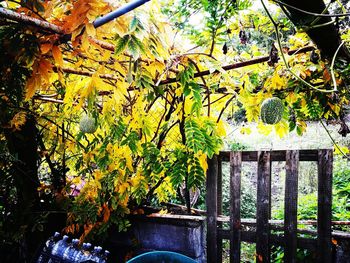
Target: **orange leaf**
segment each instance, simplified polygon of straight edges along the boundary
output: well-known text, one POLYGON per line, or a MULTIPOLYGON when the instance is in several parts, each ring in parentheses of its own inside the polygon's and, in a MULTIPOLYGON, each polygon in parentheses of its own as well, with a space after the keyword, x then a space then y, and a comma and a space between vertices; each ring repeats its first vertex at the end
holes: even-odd
POLYGON ((36 89, 40 86, 40 77, 37 72, 37 69, 36 69, 34 70, 33 71, 32 76, 29 78, 26 84, 26 91, 25 100, 28 100, 32 98, 35 93, 36 89))
POLYGON ((59 67, 62 67, 63 65, 63 59, 61 51, 58 46, 53 46, 52 51, 53 56, 55 61, 55 63, 59 65, 59 67))
POLYGON ((50 74, 48 74, 52 72, 52 64, 46 59, 42 59, 39 61, 39 65, 38 72, 41 76, 43 78, 44 78, 48 83, 50 79, 50 74))
POLYGON ((332 240, 332 244, 337 245, 338 244, 337 239, 336 241, 333 237, 332 240))
POLYGON ((52 44, 50 43, 43 43, 45 44, 41 44, 40 49, 42 54, 46 54, 48 52, 52 49, 52 44))
POLYGON ((104 223, 107 222, 110 216, 110 211, 107 205, 105 203, 103 206, 103 221, 104 223))
POLYGON ((329 82, 331 79, 331 77, 328 69, 326 67, 323 73, 323 78, 325 83, 329 82))

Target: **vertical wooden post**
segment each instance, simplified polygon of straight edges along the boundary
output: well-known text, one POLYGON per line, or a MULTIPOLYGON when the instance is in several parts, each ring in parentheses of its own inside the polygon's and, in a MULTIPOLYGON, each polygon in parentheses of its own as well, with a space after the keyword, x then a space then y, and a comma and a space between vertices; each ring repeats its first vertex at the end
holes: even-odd
POLYGON ((230 155, 230 263, 240 263, 241 236, 241 222, 240 209, 241 203, 240 205, 241 191, 241 174, 242 156, 242 152, 231 152, 230 155))
POLYGON ((271 182, 270 167, 270 152, 264 151, 260 151, 258 154, 258 166, 257 189, 257 216, 256 243, 256 249, 257 257, 256 262, 263 262, 265 263, 270 262, 269 233, 269 223, 268 223, 270 207, 270 186, 271 182))
MULTIPOLYGON (((217 213, 218 215, 222 215, 222 190, 222 159, 220 155, 219 155, 217 159, 218 163, 217 183, 217 213)), ((222 261, 222 253, 223 239, 218 236, 217 245, 217 263, 221 263, 222 261)), ((217 226, 218 228, 222 229, 222 223, 218 221, 217 226)))
POLYGON ((298 178, 299 156, 299 151, 286 151, 286 170, 285 193, 285 197, 284 220, 284 235, 285 239, 284 256, 284 263, 296 263, 297 245, 297 209, 298 187, 298 178))
POLYGON ((218 165, 217 156, 215 155, 210 159, 208 159, 208 168, 207 172, 206 189, 207 193, 206 195, 207 217, 207 262, 209 263, 213 262, 217 262, 218 257, 217 248, 217 236, 218 238, 217 231, 217 185, 218 165))
POLYGON ((322 263, 327 263, 332 262, 332 254, 331 231, 331 217, 332 213, 331 209, 332 205, 332 172, 333 154, 332 150, 319 150, 318 155, 318 202, 317 225, 317 230, 318 234, 317 241, 317 251, 318 258, 317 262, 322 263))

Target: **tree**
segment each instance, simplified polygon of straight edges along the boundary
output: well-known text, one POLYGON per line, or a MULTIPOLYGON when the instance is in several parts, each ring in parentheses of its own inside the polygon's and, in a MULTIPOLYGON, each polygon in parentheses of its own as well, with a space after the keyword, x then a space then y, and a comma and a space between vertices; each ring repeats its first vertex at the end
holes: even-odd
MULTIPOLYGON (((66 231, 79 235, 82 239, 105 234, 109 226, 116 225, 120 231, 128 228, 127 214, 142 213, 143 204, 158 204, 176 195, 177 188, 185 186, 187 206, 190 213, 189 190, 203 184, 207 167, 206 159, 219 151, 225 131, 223 119, 244 108, 246 121, 256 121, 264 134, 274 130, 281 136, 295 129, 300 135, 306 129, 306 119, 341 119, 343 108, 348 102, 347 77, 349 68, 323 60, 310 59, 309 51, 317 54, 306 34, 298 32, 290 36, 285 34, 275 43, 275 38, 280 36, 279 31, 292 32, 289 21, 278 12, 269 12, 270 18, 257 10, 251 9, 248 1, 238 1, 231 7, 231 1, 182 1, 188 8, 181 8, 179 18, 183 19, 199 6, 207 19, 202 29, 191 28, 182 23, 185 34, 175 33, 167 18, 161 14, 157 5, 140 9, 96 30, 92 23, 95 18, 116 8, 107 3, 95 0, 79 0, 75 1, 36 1, 16 3, 10 2, 6 9, 0 9, 0 14, 5 20, 1 30, 15 33, 1 39, 4 62, 1 67, 3 81, 1 85, 2 135, 8 127, 20 133, 31 123, 32 155, 25 154, 32 164, 39 149, 39 197, 55 198, 55 205, 68 212, 66 231), (284 105, 284 117, 277 125, 265 125, 259 121, 261 102, 273 96, 281 98, 284 105), (187 35, 199 45, 190 50, 182 42, 187 35), (281 44, 282 50, 278 51, 275 44, 281 44)), ((11 137, 4 137, 11 151, 11 137)), ((167 14, 173 14, 174 10, 167 10, 167 14)))

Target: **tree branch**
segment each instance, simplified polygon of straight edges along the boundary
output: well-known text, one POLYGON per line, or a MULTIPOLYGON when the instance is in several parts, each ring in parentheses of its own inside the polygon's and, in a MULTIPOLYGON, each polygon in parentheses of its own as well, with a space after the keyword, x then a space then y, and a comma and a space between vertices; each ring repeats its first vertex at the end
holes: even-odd
POLYGON ((3 8, 0 8, 0 16, 11 20, 37 27, 53 33, 60 34, 64 35, 64 30, 60 27, 51 23, 35 18, 30 17, 25 15, 14 12, 14 11, 3 8))

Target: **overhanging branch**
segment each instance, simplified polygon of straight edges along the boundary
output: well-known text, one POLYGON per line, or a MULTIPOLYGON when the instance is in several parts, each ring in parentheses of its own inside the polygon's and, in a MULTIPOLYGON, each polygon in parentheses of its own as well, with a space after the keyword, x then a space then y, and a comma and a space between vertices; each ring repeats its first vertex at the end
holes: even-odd
POLYGON ((64 34, 64 30, 60 27, 54 24, 45 21, 21 14, 15 12, 4 8, 0 8, 0 16, 7 19, 18 22, 37 27, 43 29, 43 30, 58 34, 64 34))

